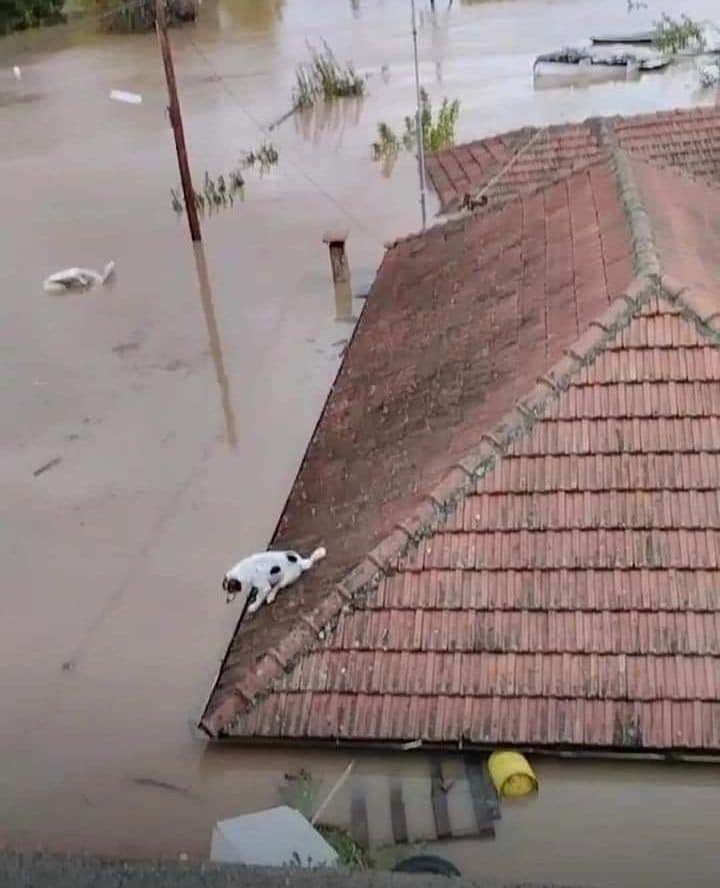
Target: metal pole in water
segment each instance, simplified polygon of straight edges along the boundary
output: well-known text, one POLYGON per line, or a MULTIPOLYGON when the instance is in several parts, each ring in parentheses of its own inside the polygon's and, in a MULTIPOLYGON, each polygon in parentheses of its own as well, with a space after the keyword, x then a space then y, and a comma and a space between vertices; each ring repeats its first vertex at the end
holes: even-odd
POLYGON ((412 26, 414 57, 414 66, 416 89, 416 124, 417 150, 420 185, 420 201, 423 231, 426 226, 426 195, 424 145, 421 114, 421 96, 418 55, 416 15, 415 0, 411 0, 412 26))

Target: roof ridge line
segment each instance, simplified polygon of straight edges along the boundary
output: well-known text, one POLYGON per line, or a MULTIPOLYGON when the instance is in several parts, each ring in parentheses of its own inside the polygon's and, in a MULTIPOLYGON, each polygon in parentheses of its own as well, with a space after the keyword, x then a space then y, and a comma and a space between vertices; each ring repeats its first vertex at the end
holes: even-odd
POLYGON ((692 323, 700 334, 715 346, 720 346, 720 304, 717 297, 703 287, 695 285, 686 285, 670 275, 662 274, 658 283, 658 296, 671 304, 680 308, 680 316, 692 323))
POLYGON ((661 271, 659 257, 650 220, 628 158, 628 151, 620 147, 614 125, 606 117, 598 120, 597 128, 599 145, 608 152, 610 159, 610 166, 615 175, 621 204, 631 233, 634 269, 637 277, 660 277, 661 271))
POLYGON ((343 610, 360 602, 375 590, 382 580, 394 571, 393 563, 436 528, 483 476, 492 470, 514 440, 529 432, 550 404, 563 395, 578 372, 593 362, 611 340, 634 319, 645 304, 658 293, 658 276, 643 276, 635 278, 623 294, 612 302, 605 312, 592 322, 560 360, 539 378, 534 388, 509 411, 493 428, 486 430, 477 449, 451 467, 445 476, 426 496, 419 506, 370 551, 356 567, 334 586, 333 590, 285 636, 280 644, 259 659, 253 672, 243 678, 242 684, 235 686, 234 694, 210 714, 207 707, 199 725, 210 737, 217 738, 273 690, 275 682, 292 669, 317 639, 323 640, 336 624, 343 610), (244 703, 239 712, 234 705, 238 698, 244 703))

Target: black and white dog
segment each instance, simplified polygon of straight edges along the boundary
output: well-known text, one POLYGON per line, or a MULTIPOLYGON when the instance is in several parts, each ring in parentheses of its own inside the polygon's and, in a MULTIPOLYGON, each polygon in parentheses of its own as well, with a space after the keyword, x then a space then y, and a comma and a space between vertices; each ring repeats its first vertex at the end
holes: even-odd
POLYGON ((325 548, 319 547, 307 558, 301 557, 298 553, 291 551, 268 551, 252 555, 242 560, 226 573, 222 585, 226 593, 226 603, 232 602, 236 596, 242 594, 255 596, 248 608, 248 613, 255 613, 266 601, 269 605, 274 601, 278 591, 295 582, 301 575, 327 554, 325 548))

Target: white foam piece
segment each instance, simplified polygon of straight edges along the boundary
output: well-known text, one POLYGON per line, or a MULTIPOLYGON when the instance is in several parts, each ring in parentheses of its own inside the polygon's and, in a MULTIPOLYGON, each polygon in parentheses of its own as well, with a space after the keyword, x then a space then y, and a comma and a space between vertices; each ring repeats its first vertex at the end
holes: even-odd
POLYGON ((110 93, 110 98, 116 101, 137 105, 142 103, 142 95, 130 92, 119 90, 112 90, 110 93))

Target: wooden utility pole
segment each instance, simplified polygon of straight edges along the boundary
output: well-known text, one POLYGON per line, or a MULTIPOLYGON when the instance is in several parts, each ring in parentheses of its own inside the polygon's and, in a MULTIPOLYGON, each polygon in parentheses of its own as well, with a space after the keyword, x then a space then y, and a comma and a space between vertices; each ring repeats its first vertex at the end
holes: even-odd
POLYGON ((173 130, 186 211, 192 242, 201 242, 201 234, 188 160, 181 114, 170 44, 167 31, 166 0, 155 0, 156 18, 156 30, 162 56, 169 97, 168 112, 173 130))

